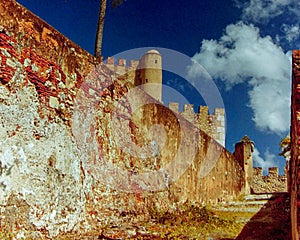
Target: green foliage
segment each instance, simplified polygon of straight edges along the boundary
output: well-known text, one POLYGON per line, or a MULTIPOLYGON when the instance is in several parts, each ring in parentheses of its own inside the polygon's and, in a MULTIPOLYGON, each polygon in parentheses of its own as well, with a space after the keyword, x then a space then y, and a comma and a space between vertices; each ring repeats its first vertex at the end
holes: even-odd
POLYGON ((191 204, 186 202, 181 208, 176 211, 162 211, 154 207, 150 208, 150 214, 153 220, 157 223, 156 228, 159 227, 159 230, 161 239, 204 239, 214 234, 218 235, 218 236, 222 235, 227 238, 232 238, 237 236, 241 230, 244 224, 236 223, 235 217, 231 218, 225 218, 222 216, 218 216, 212 211, 207 208, 191 204))

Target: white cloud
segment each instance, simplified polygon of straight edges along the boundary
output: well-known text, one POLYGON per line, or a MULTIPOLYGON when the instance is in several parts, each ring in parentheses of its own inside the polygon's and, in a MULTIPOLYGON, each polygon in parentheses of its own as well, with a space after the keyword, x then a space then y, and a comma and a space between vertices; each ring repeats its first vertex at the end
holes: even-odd
POLYGON ((268 168, 276 166, 276 164, 274 160, 276 156, 275 155, 270 153, 268 149, 266 151, 264 154, 264 160, 260 155, 260 153, 257 148, 254 148, 253 157, 254 166, 257 167, 262 167, 263 171, 265 174, 268 173, 268 168))
POLYGON ((294 3, 288 7, 290 8, 288 8, 291 13, 296 14, 294 15, 298 17, 298 21, 299 23, 300 11, 300 2, 297 0, 293 0, 292 2, 294 3))
POLYGON ((291 10, 295 8, 294 7, 292 8, 293 3, 295 3, 297 7, 297 3, 296 0, 250 0, 246 2, 239 0, 234 1, 236 2, 238 7, 242 8, 242 18, 243 20, 252 22, 257 23, 266 23, 270 21, 270 19, 271 19, 280 15, 287 10, 291 10))
POLYGON ((290 100, 290 92, 289 83, 288 79, 284 79, 286 83, 282 81, 277 81, 269 78, 264 80, 258 84, 249 91, 250 101, 249 105, 253 110, 254 113, 253 120, 258 128, 261 130, 267 130, 271 131, 280 135, 285 132, 289 130, 290 122, 290 110, 289 106, 290 100))
MULTIPOLYGON (((251 25, 247 25, 242 22, 235 24, 228 25, 224 34, 218 41, 214 40, 203 40, 200 52, 194 55, 193 59, 203 65, 214 79, 221 79, 225 84, 228 90, 233 86, 240 83, 246 83, 252 89, 248 92, 250 99, 249 105, 254 113, 253 119, 256 125, 259 129, 266 130, 280 134, 289 129, 290 80, 290 61, 288 57, 279 46, 275 44, 269 36, 265 37, 261 37, 259 33, 259 29, 251 25)), ((197 69, 190 68, 190 74, 197 75, 197 69)))
POLYGON ((286 24, 283 24, 281 28, 281 30, 284 34, 284 36, 283 38, 287 40, 290 43, 292 43, 299 39, 300 33, 300 29, 299 24, 294 24, 290 25, 286 24))
POLYGON ((276 36, 277 42, 285 45, 287 44, 293 48, 298 47, 300 31, 299 27, 300 21, 300 0, 250 0, 246 1, 242 0, 233 0, 238 7, 242 9, 242 13, 241 18, 244 22, 258 24, 268 24, 268 29, 265 30, 270 32, 277 31, 276 36))

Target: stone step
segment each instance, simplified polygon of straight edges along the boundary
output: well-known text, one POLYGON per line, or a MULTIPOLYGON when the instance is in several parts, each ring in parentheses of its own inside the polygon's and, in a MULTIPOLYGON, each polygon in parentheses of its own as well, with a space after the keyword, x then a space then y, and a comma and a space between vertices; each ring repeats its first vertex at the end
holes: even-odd
POLYGON ((264 209, 270 209, 270 211, 281 207, 281 209, 288 200, 288 196, 287 193, 277 193, 273 194, 254 194, 248 195, 244 197, 244 201, 233 201, 218 207, 216 209, 220 211, 231 212, 253 212, 253 213, 257 212, 263 208, 264 209), (277 199, 279 199, 281 198, 284 199, 277 202, 277 199))
POLYGON ((216 210, 226 212, 240 212, 257 213, 262 207, 263 206, 258 206, 256 207, 220 207, 216 208, 216 210))
POLYGON ((241 201, 229 202, 228 205, 231 206, 254 206, 259 205, 257 206, 262 206, 266 204, 267 204, 268 200, 259 200, 255 201, 241 201))
POLYGON ((265 194, 253 194, 244 196, 244 200, 247 201, 266 200, 269 200, 279 198, 279 197, 288 198, 288 193, 267 193, 265 194))
POLYGON ((232 201, 224 205, 217 207, 217 209, 221 211, 244 212, 257 212, 261 209, 264 208, 278 208, 277 204, 281 206, 278 207, 282 207, 282 203, 283 205, 287 200, 288 202, 288 194, 286 193, 271 193, 269 194, 253 194, 245 196, 244 197, 244 201, 232 201), (278 200, 276 199, 281 199, 277 202, 278 200))

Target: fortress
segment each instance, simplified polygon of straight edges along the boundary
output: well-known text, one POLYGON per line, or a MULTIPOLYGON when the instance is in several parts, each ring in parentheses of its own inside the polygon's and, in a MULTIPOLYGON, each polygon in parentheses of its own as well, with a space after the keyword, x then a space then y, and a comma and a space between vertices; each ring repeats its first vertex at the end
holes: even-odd
POLYGON ((254 169, 252 159, 254 144, 249 137, 245 136, 236 144, 234 154, 225 149, 225 110, 218 108, 210 115, 206 106, 200 106, 198 114, 194 112, 193 105, 185 105, 183 113, 178 111, 178 103, 170 103, 168 107, 162 105, 162 56, 155 50, 150 50, 138 61, 131 61, 128 67, 124 59, 119 59, 117 65, 114 58, 108 58, 106 62, 99 64, 93 56, 86 52, 36 16, 13 0, 0 2, 0 123, 2 127, 0 133, 0 228, 30 238, 54 237, 67 232, 88 232, 100 225, 110 224, 114 225, 134 220, 148 219, 151 208, 177 210, 185 201, 204 205, 233 200, 241 195, 264 192, 287 191, 287 179, 291 175, 278 176, 278 168, 269 169, 269 176, 262 176, 262 169, 254 169), (152 126, 164 126, 164 136, 158 131, 151 131, 152 126), (130 98, 126 95, 135 87, 134 96, 130 98), (134 108, 141 102, 152 102, 138 108, 134 108), (145 153, 139 150, 145 148, 145 153))
MULTIPOLYGON (((126 76, 126 81, 128 81, 134 86, 141 86, 141 89, 152 97, 162 103, 162 86, 163 82, 162 65, 162 55, 156 50, 150 50, 144 54, 139 61, 135 60, 131 60, 129 66, 126 65, 126 59, 118 59, 117 64, 115 64, 115 59, 112 57, 108 57, 105 66, 116 75, 122 76, 126 76)), ((194 106, 191 104, 185 104, 183 112, 179 112, 179 104, 175 102, 168 103, 168 108, 181 116, 209 135, 223 146, 225 146, 225 110, 221 108, 216 108, 213 114, 209 115, 209 110, 207 106, 199 106, 197 114, 194 111, 194 106)))

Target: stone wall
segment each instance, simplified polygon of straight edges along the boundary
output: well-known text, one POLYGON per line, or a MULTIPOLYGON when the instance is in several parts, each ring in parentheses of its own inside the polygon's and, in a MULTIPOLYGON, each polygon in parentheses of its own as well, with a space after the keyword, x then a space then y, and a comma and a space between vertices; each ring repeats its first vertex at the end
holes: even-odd
POLYGON ((231 154, 213 139, 180 116, 170 110, 133 85, 134 74, 123 61, 118 64, 119 68, 109 62, 97 65, 94 58, 40 19, 12 0, 0 2, 0 125, 0 231, 15 232, 18 236, 33 239, 56 236, 68 232, 82 233, 97 230, 103 226, 111 225, 118 226, 119 223, 149 219, 149 209, 153 208, 174 210, 186 201, 204 203, 217 201, 221 198, 234 198, 243 191, 244 172, 231 154))
MULTIPOLYGON (((171 102, 167 105, 172 111, 179 114, 204 132, 213 138, 219 143, 223 146, 225 146, 225 110, 222 108, 218 108, 214 109, 213 113, 209 115, 209 110, 207 106, 198 106, 198 112, 195 113, 193 104, 184 104, 184 110, 181 112, 179 112, 179 104, 175 102, 171 102)), ((103 64, 110 70, 112 74, 126 78, 126 83, 133 85, 140 85, 140 82, 136 82, 135 79, 137 74, 136 69, 140 67, 138 60, 130 60, 129 65, 127 64, 126 59, 119 59, 116 64, 116 60, 112 57, 108 57, 107 61, 103 64)), ((153 89, 154 93, 162 90, 160 89, 153 89)), ((149 94, 150 96, 153 95, 150 90, 149 94)), ((157 98, 161 100, 161 97, 157 98)))
POLYGON ((300 151, 299 145, 300 139, 300 91, 300 50, 294 50, 292 55, 293 59, 292 72, 292 85, 291 108, 291 157, 289 169, 289 173, 290 175, 289 180, 290 184, 289 188, 290 192, 290 198, 291 220, 291 239, 295 240, 299 239, 300 225, 299 209, 300 193, 299 185, 300 177, 300 171, 299 167, 300 165, 299 161, 300 151))
POLYGON ((253 171, 253 180, 251 186, 253 193, 262 193, 283 192, 287 192, 287 177, 286 173, 283 175, 279 175, 278 172, 278 168, 276 167, 269 168, 269 170, 268 174, 269 175, 263 176, 263 172, 262 168, 258 167, 260 168, 254 168, 253 171))

